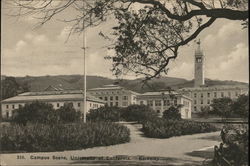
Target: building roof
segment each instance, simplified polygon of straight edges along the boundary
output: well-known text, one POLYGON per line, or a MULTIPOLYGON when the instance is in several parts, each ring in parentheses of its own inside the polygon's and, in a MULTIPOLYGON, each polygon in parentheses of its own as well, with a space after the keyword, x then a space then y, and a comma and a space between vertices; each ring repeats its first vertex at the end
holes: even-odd
POLYGON ((178 97, 180 96, 186 98, 190 100, 193 100, 191 98, 182 94, 178 93, 175 91, 170 91, 172 92, 168 91, 163 91, 159 92, 146 92, 142 94, 138 95, 138 97, 142 97, 151 96, 151 97, 158 96, 162 96, 166 95, 171 96, 169 95, 174 95, 178 97))
POLYGON ((118 85, 115 85, 111 84, 109 85, 105 85, 102 87, 94 88, 87 90, 89 91, 93 91, 108 90, 124 90, 128 91, 133 94, 138 95, 139 93, 126 89, 125 88, 118 85))
MULTIPOLYGON (((20 94, 20 95, 9 98, 2 101, 2 103, 8 103, 19 102, 23 102, 36 101, 36 100, 48 102, 51 101, 81 101, 85 98, 84 97, 83 93, 79 90, 74 90, 76 91, 53 91, 35 92, 28 92, 20 94)), ((91 101, 100 103, 104 103, 106 102, 93 96, 87 93, 87 101, 91 101)))
POLYGON ((235 90, 240 89, 238 90, 245 89, 245 90, 249 89, 249 87, 245 85, 218 85, 214 86, 195 87, 183 88, 179 89, 179 91, 200 91, 215 90, 235 90))

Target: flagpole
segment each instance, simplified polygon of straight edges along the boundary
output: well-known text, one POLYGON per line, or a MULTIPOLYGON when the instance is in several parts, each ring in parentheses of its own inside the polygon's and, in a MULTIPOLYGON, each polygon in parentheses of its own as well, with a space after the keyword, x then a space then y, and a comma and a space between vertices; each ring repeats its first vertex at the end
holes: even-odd
MULTIPOLYGON (((86 87, 86 34, 85 30, 86 31, 84 23, 84 18, 83 20, 83 48, 84 64, 84 109, 83 111, 84 115, 83 119, 84 123, 86 123, 86 119, 87 107, 87 102, 86 87)), ((83 2, 83 17, 84 15, 84 0, 83 2)))

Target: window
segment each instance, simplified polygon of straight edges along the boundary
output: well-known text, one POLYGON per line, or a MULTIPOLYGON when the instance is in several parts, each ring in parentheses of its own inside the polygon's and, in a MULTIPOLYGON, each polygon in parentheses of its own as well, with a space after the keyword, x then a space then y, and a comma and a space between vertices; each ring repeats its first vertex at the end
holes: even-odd
MULTIPOLYGON (((91 104, 90 102, 90 108, 92 106, 92 102, 91 104)), ((94 104, 93 104, 94 107, 96 105, 94 104)))
POLYGON ((208 99, 210 97, 210 93, 208 91, 207 95, 208 99))
POLYGON ((6 118, 9 118, 9 111, 7 111, 6 114, 6 118))
POLYGON ((224 92, 221 92, 221 97, 224 97, 224 92))
POLYGON ((133 96, 133 100, 136 100, 136 96, 133 96))
POLYGON ((197 100, 194 100, 194 104, 197 104, 197 100))
POLYGON ((148 106, 153 106, 153 101, 152 100, 148 100, 147 103, 148 106))
POLYGON ((140 105, 143 105, 145 103, 142 101, 140 101, 140 105))
POLYGON ((123 96, 123 100, 128 100, 128 96, 123 96))
POLYGON ((170 100, 167 100, 167 105, 170 106, 170 100))
POLYGON ((174 100, 174 105, 177 105, 177 99, 174 100))
POLYGON ((9 107, 9 105, 6 105, 6 109, 10 108, 9 107))
POLYGON ((113 96, 110 96, 110 100, 113 100, 113 96))
POLYGON ((105 96, 105 101, 109 100, 107 99, 109 98, 105 96))
POLYGON ((201 98, 203 98, 203 93, 201 93, 201 98))
POLYGON ((122 106, 127 106, 128 104, 128 102, 122 102, 122 106))
POLYGON ((117 99, 115 100, 119 100, 119 97, 118 96, 114 97, 117 99))
POLYGON ((203 104, 203 100, 201 100, 201 104, 203 104))
POLYGON ((214 92, 214 97, 217 98, 217 92, 214 92))
POLYGON ((118 102, 117 101, 115 105, 118 106, 118 102))
POLYGON ((57 103, 57 107, 60 107, 60 105, 61 104, 57 103))
POLYGON ((155 106, 161 106, 161 100, 155 100, 155 106))
POLYGON ((195 92, 194 95, 195 99, 197 96, 197 94, 195 92))
POLYGON ((82 104, 78 103, 78 107, 80 107, 80 105, 82 104))
POLYGON ((12 108, 15 109, 15 105, 13 103, 12 108))
POLYGON ((157 113, 160 113, 160 110, 157 110, 157 113))
POLYGON ((98 98, 102 100, 104 98, 100 97, 98 98))
POLYGON ((210 100, 208 98, 207 103, 208 104, 210 104, 210 100))
POLYGON ((195 105, 194 107, 194 111, 197 111, 197 107, 195 105))
POLYGON ((113 106, 113 102, 110 102, 110 106, 113 106))

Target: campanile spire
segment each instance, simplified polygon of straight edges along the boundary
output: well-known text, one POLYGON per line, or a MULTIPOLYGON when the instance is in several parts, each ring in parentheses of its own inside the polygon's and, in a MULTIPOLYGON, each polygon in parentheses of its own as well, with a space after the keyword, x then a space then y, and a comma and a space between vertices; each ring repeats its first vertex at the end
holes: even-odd
POLYGON ((195 51, 195 63, 194 80, 194 86, 197 87, 204 85, 205 81, 204 80, 204 56, 203 52, 201 48, 201 43, 200 39, 196 42, 197 46, 197 47, 195 51))

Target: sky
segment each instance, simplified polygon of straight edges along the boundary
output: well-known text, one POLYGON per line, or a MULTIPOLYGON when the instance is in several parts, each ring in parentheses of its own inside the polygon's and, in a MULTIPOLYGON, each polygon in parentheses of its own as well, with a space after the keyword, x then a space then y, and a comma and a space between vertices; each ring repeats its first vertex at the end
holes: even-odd
MULTIPOLYGON (((20 18, 16 17, 8 16, 8 10, 5 10, 6 5, 3 1, 1 13, 1 74, 11 76, 33 76, 58 75, 83 74, 83 65, 82 34, 73 35, 67 40, 70 25, 56 20, 62 18, 70 17, 72 13, 69 11, 58 16, 41 27, 36 28, 37 19, 30 16, 20 18)), ((201 46, 205 56, 205 77, 210 79, 227 80, 232 80, 245 82, 249 82, 248 35, 248 29, 242 29, 241 21, 232 21, 224 19, 217 19, 213 25, 203 31, 198 37, 201 41, 201 46)), ((108 20, 99 26, 89 28, 86 32, 87 49, 86 60, 87 74, 113 78, 115 78, 110 70, 113 64, 108 60, 105 60, 104 57, 113 53, 106 48, 108 42, 99 35, 100 31, 107 33, 111 33, 111 28, 114 24, 114 20, 108 20)), ((178 58, 170 63, 170 69, 167 76, 184 78, 189 80, 193 79, 194 71, 194 52, 197 46, 193 40, 186 46, 180 49, 178 58)), ((137 78, 132 72, 120 78, 131 79, 137 78)))

